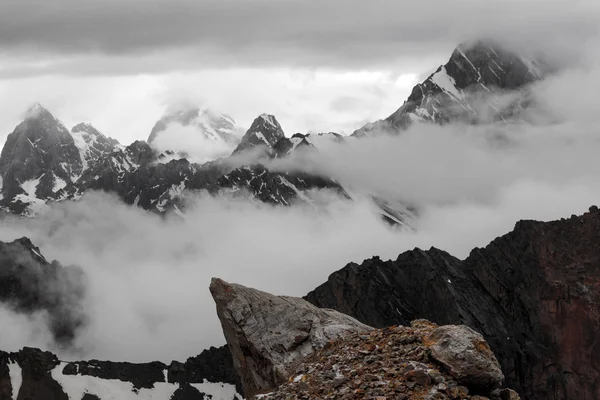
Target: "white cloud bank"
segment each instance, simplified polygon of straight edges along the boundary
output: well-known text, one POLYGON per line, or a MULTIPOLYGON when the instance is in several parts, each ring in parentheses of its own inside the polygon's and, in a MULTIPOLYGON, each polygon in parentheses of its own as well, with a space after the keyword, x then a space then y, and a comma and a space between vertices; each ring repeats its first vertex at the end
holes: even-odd
MULTIPOLYGON (((107 194, 90 194, 79 202, 58 204, 48 216, 33 221, 5 220, 0 227, 0 240, 11 240, 24 235, 29 236, 48 258, 56 258, 64 264, 80 264, 91 278, 85 309, 91 321, 76 341, 81 352, 64 356, 136 361, 182 359, 200 352, 204 347, 224 343, 208 287, 212 275, 279 294, 303 295, 325 280, 328 275, 351 261, 359 262, 374 255, 389 259, 410 248, 436 246, 464 258, 474 246, 484 246, 492 239, 511 230, 518 218, 549 220, 582 213, 591 205, 600 203, 600 132, 597 114, 600 93, 597 63, 582 69, 573 69, 536 87, 544 114, 553 118, 537 118, 536 123, 479 127, 451 126, 446 127, 416 126, 404 135, 356 141, 337 148, 332 147, 286 165, 326 173, 358 192, 376 191, 419 207, 420 218, 416 232, 395 230, 381 222, 369 203, 358 198, 353 202, 325 197, 317 209, 306 207, 277 208, 244 200, 221 201, 200 196, 184 221, 161 218, 123 204, 107 194)), ((43 342, 44 336, 34 335, 40 324, 3 312, 1 321, 17 330, 0 338, 0 348, 14 348, 29 344, 31 337, 43 342)))

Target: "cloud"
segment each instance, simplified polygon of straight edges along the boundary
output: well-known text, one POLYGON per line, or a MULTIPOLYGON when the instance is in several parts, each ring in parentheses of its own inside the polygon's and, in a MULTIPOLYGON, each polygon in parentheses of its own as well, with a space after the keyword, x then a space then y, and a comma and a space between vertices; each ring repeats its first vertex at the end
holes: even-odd
MULTIPOLYGON (((111 66, 122 65, 124 69, 138 58, 137 68, 175 69, 182 64, 189 68, 230 65, 261 66, 369 66, 395 63, 413 65, 423 58, 448 54, 457 43, 474 37, 491 35, 515 42, 540 45, 548 43, 567 51, 574 42, 581 43, 597 32, 599 6, 595 0, 555 0, 550 2, 505 0, 465 0, 455 4, 440 0, 430 0, 412 4, 409 10, 404 3, 378 0, 367 3, 354 0, 331 0, 324 3, 313 3, 297 0, 284 1, 256 0, 251 2, 240 0, 173 1, 153 0, 95 1, 59 0, 44 3, 18 0, 5 0, 0 13, 0 50, 15 55, 35 52, 42 59, 52 59, 64 69, 93 71, 97 63, 87 63, 78 57, 82 55, 120 57, 121 61, 111 66), (172 53, 184 49, 188 57, 172 57, 172 53)), ((31 64, 43 69, 44 65, 38 61, 31 64)))
MULTIPOLYGON (((538 102, 527 123, 480 126, 436 126, 416 125, 400 136, 350 141, 344 146, 330 147, 270 167, 284 169, 302 169, 334 176, 355 195, 352 202, 321 193, 316 207, 275 207, 240 198, 226 201, 203 196, 193 199, 186 220, 159 217, 127 205, 104 193, 87 194, 80 202, 56 204, 48 215, 38 220, 3 220, 0 226, 0 241, 28 235, 48 259, 56 259, 65 265, 79 264, 90 278, 84 309, 89 320, 85 330, 79 334, 75 353, 61 353, 62 357, 93 358, 137 361, 182 359, 200 352, 204 347, 225 343, 207 288, 212 275, 283 295, 303 295, 327 279, 327 275, 351 261, 359 262, 376 254, 387 260, 410 248, 436 246, 464 259, 473 247, 482 246, 510 230, 518 219, 550 220, 581 213, 600 199, 600 140, 596 115, 599 92, 598 63, 593 62, 571 67, 534 87, 538 102), (420 215, 415 231, 393 229, 383 223, 364 194, 374 191, 417 207, 420 215)), ((2 347, 15 348, 32 343, 47 343, 39 320, 3 312, 0 316, 13 331, 0 339, 2 347)), ((524 10, 525 16, 533 3, 527 3, 524 10)))
POLYGON ((191 162, 202 163, 220 158, 229 156, 237 146, 221 141, 213 140, 206 137, 204 132, 199 128, 195 126, 184 126, 178 123, 171 123, 152 141, 152 147, 161 152, 169 150, 179 153, 184 153, 186 158, 191 162))

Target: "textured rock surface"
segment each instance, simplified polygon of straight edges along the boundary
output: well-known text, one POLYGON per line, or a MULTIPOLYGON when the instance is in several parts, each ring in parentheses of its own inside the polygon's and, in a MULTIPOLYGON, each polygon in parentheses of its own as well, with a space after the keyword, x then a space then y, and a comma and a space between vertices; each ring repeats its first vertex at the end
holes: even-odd
MULTIPOLYGON (((313 190, 328 189, 348 200, 347 194, 338 183, 329 178, 303 173, 291 173, 270 171, 260 164, 252 152, 241 167, 239 162, 230 162, 226 159, 200 164, 192 163, 171 151, 159 154, 146 141, 137 141, 126 147, 105 136, 89 124, 80 123, 69 132, 62 123, 41 106, 36 106, 9 137, 0 157, 0 209, 20 215, 35 216, 47 209, 46 203, 64 200, 77 200, 90 190, 114 193, 125 202, 158 213, 185 211, 187 191, 206 191, 212 195, 225 197, 241 195, 268 203, 287 206, 298 202, 311 203, 313 190)), ((268 157, 285 156, 298 147, 312 147, 303 136, 287 139, 274 116, 263 114, 257 118, 246 134, 238 150, 239 154, 257 146, 263 146, 268 157)), ((226 133, 233 129, 228 116, 216 117, 197 110, 172 116, 157 124, 151 138, 156 137, 171 122, 191 125, 204 124, 209 135, 228 137, 226 133)), ((339 141, 335 134, 315 135, 316 141, 339 141)))
POLYGON ((35 105, 28 111, 25 119, 8 136, 0 157, 0 175, 2 182, 0 206, 18 214, 24 212, 30 202, 38 203, 37 206, 43 205, 45 199, 54 198, 57 192, 65 185, 74 181, 83 173, 83 166, 78 148, 68 129, 45 109, 39 105, 35 105))
POLYGON ((242 138, 242 140, 232 154, 239 154, 255 148, 258 146, 263 147, 268 154, 273 153, 273 148, 278 141, 285 138, 284 133, 278 121, 273 115, 266 114, 262 114, 254 120, 251 126, 242 138))
POLYGON ((425 339, 428 347, 431 351, 431 357, 440 364, 461 384, 479 391, 485 390, 489 391, 498 387, 502 384, 504 377, 497 360, 483 337, 478 333, 466 326, 448 325, 437 328, 425 339))
POLYGON ((372 329, 350 317, 332 310, 320 309, 299 298, 272 295, 261 291, 213 278, 210 286, 210 290, 216 304, 218 316, 222 324, 225 336, 232 353, 235 367, 242 380, 244 391, 248 397, 272 389, 287 379, 299 361, 322 347, 329 341, 352 333, 368 331, 372 329))
POLYGON ((477 384, 485 372, 498 379, 498 364, 482 337, 463 326, 445 326, 441 327, 424 320, 416 320, 408 327, 392 327, 374 330, 369 333, 355 334, 327 343, 326 347, 305 359, 282 385, 272 392, 258 397, 268 400, 299 399, 403 399, 488 399, 501 400, 504 393, 515 393, 507 389, 495 389, 495 385, 484 387, 477 384), (460 376, 470 384, 459 383, 447 369, 460 368, 465 362, 457 353, 445 358, 443 365, 431 356, 434 346, 440 351, 440 347, 451 348, 474 338, 478 344, 470 350, 470 359, 487 360, 468 371, 477 375, 472 377, 462 369, 460 376), (431 340, 442 332, 451 332, 458 343, 443 343, 431 340))
POLYGON ((464 324, 482 333, 502 366, 507 385, 514 388, 525 399, 548 400, 573 398, 588 400, 600 398, 600 255, 600 210, 593 206, 587 214, 551 222, 519 221, 513 231, 491 242, 487 247, 473 250, 467 260, 461 261, 445 252, 435 249, 424 251, 418 249, 401 254, 396 261, 383 261, 377 258, 364 261, 362 265, 352 263, 330 276, 327 282, 308 294, 307 300, 320 307, 333 308, 348 314, 369 325, 377 327, 408 323, 411 319, 426 318, 440 324, 464 324))
POLYGON ((495 43, 488 41, 460 44, 454 51, 447 63, 439 68, 423 82, 414 87, 410 95, 403 105, 386 119, 367 124, 353 133, 353 136, 360 137, 373 133, 388 132, 396 132, 406 128, 414 122, 430 122, 441 124, 452 122, 476 123, 502 121, 519 118, 519 114, 532 100, 525 90, 526 86, 542 78, 549 67, 507 50, 495 43))

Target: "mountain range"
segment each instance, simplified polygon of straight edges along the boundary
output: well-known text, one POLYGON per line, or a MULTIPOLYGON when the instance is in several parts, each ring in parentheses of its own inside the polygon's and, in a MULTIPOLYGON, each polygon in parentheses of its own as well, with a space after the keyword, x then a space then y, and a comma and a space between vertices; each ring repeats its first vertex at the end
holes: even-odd
MULTIPOLYGON (((286 136, 275 116, 261 113, 241 137, 232 118, 206 110, 186 109, 165 115, 156 123, 147 141, 139 140, 125 147, 85 122, 68 129, 46 109, 36 104, 8 137, 0 156, 1 211, 34 218, 54 202, 78 200, 91 190, 111 192, 126 203, 158 214, 175 213, 185 218, 187 194, 200 192, 226 199, 238 195, 282 207, 311 202, 314 189, 326 190, 352 202, 351 192, 333 177, 269 169, 269 161, 289 157, 298 151, 320 151, 321 146, 337 145, 379 134, 399 134, 414 124, 506 124, 526 118, 524 111, 536 101, 529 87, 553 71, 547 65, 510 51, 493 42, 479 41, 457 46, 448 62, 415 87, 403 105, 388 118, 365 125, 348 137, 333 133, 286 136), (197 164, 178 151, 156 149, 155 143, 173 124, 196 129, 204 139, 231 145, 231 156, 197 164)), ((334 312, 313 311, 315 307, 337 310, 337 317, 353 326, 381 328, 393 325, 408 325, 415 319, 427 318, 433 326, 420 322, 407 330, 394 331, 394 335, 409 335, 410 363, 419 374, 431 385, 423 363, 431 361, 429 335, 439 325, 463 325, 483 338, 496 357, 506 384, 527 400, 592 399, 600 398, 600 346, 598 341, 600 306, 600 212, 593 206, 587 214, 551 222, 519 221, 514 230, 460 260, 444 251, 415 249, 389 261, 374 258, 345 266, 301 300, 287 301, 326 319, 334 312)), ((49 352, 28 348, 13 353, 0 352, 0 399, 83 399, 136 398, 233 400, 241 397, 250 372, 255 379, 276 376, 279 383, 285 373, 268 369, 270 360, 244 350, 253 349, 253 343, 240 343, 238 333, 227 336, 229 346, 209 350, 182 362, 137 364, 102 361, 62 361, 49 352), (253 357, 257 360, 241 381, 238 368, 253 357)), ((87 322, 76 306, 86 294, 86 276, 81 268, 48 261, 28 238, 0 244, 0 303, 21 314, 43 311, 49 315, 48 325, 57 342, 65 347, 87 322), (68 296, 49 287, 68 291, 68 296), (42 282, 60 282, 48 287, 42 282)), ((409 226, 416 216, 407 205, 371 193, 370 198, 383 219, 392 225, 409 226)), ((279 357, 302 353, 314 326, 294 318, 298 315, 293 310, 287 318, 298 323, 299 334, 279 357)), ((438 398, 476 399, 455 385, 444 389, 437 385, 438 398)), ((370 356, 377 348, 373 338, 357 336, 346 350, 367 347, 370 356)), ((519 399, 514 391, 500 390, 496 382, 484 392, 499 399, 519 399)), ((371 370, 358 377, 366 382, 381 381, 371 370)), ((294 391, 301 392, 302 378, 288 377, 294 391)), ((388 330, 373 330, 379 344, 391 334, 388 330)), ((311 366, 329 376, 317 359, 310 359, 311 366)), ((407 378, 402 390, 423 386, 407 378)), ((234 303, 230 315, 247 317, 234 303)), ((264 343, 278 343, 279 337, 258 337, 264 343)), ((444 383, 450 382, 449 371, 440 370, 444 383)), ((342 373, 338 368, 328 380, 333 381, 342 373)), ((321 357, 344 355, 324 352, 321 357)))
MULTIPOLYGON (((317 150, 323 145, 342 144, 346 141, 382 132, 393 133, 407 128, 414 122, 444 124, 449 122, 480 123, 515 119, 533 100, 528 90, 529 85, 542 78, 550 70, 544 65, 519 55, 491 42, 481 41, 458 46, 448 62, 412 90, 411 95, 399 109, 387 118, 364 126, 347 138, 334 132, 315 135, 296 134, 288 138, 274 115, 262 114, 255 119, 248 130, 239 138, 240 130, 231 117, 205 109, 189 108, 164 115, 154 126, 147 141, 137 141, 125 147, 87 123, 81 123, 69 130, 42 105, 36 105, 27 112, 25 118, 8 137, 0 156, 0 175, 2 182, 0 210, 24 216, 35 216, 53 202, 78 199, 89 190, 98 190, 114 193, 125 202, 158 213, 185 213, 185 193, 204 191, 216 196, 244 195, 269 203, 286 206, 299 202, 311 203, 311 190, 328 189, 344 198, 350 198, 347 190, 332 177, 292 172, 271 171, 263 164, 270 159, 287 157, 298 149, 317 150), (184 127, 194 127, 196 134, 206 140, 232 146, 231 156, 199 164, 189 160, 185 152, 155 148, 158 140, 164 146, 173 135, 168 128, 174 124, 184 127)), ((394 225, 410 225, 415 216, 414 205, 401 204, 397 199, 386 199, 373 192, 369 196, 384 219, 394 225)))

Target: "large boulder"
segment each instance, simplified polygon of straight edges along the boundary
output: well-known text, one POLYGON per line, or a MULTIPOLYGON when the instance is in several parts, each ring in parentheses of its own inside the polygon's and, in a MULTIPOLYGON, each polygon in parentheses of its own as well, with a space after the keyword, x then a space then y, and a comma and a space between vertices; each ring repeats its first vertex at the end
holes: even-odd
POLYGON ((436 328, 427 339, 432 358, 444 366, 448 371, 458 382, 475 389, 486 390, 497 388, 503 383, 504 376, 497 360, 484 338, 477 332, 466 326, 449 325, 436 328))
POLYGON ((370 331, 372 328, 334 310, 320 309, 299 298, 274 295, 236 284, 228 283, 220 279, 213 278, 209 288, 216 303, 217 312, 234 359, 234 365, 242 381, 243 388, 247 397, 271 390, 286 380, 300 361, 317 350, 322 348, 330 341, 354 333, 370 331))

